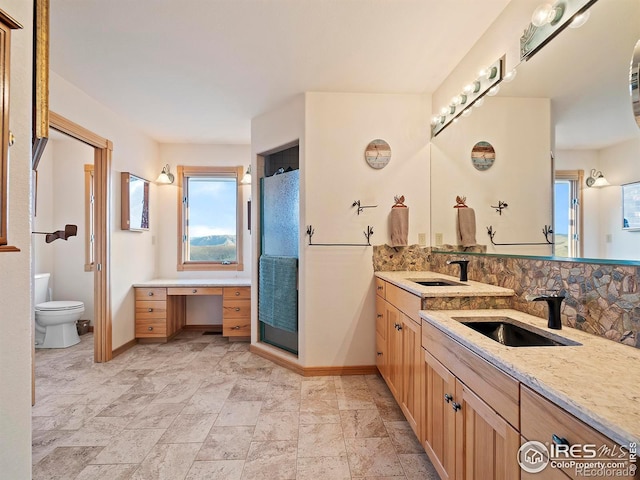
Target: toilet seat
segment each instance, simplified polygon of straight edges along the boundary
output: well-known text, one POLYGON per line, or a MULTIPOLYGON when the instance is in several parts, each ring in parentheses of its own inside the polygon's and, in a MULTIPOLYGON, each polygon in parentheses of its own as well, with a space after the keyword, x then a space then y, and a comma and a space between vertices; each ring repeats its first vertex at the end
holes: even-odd
POLYGON ((63 311, 68 312, 77 310, 84 309, 84 305, 83 302, 77 301, 50 301, 35 305, 35 310, 39 312, 58 312, 63 311))

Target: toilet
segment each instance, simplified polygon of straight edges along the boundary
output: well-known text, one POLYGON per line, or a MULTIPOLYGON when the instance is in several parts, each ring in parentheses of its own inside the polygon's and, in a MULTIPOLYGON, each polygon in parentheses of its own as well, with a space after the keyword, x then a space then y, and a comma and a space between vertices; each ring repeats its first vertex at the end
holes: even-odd
POLYGON ((48 301, 50 273, 41 273, 34 276, 35 290, 34 302, 35 306, 35 348, 67 348, 80 342, 76 324, 84 312, 84 303, 79 301, 48 301))

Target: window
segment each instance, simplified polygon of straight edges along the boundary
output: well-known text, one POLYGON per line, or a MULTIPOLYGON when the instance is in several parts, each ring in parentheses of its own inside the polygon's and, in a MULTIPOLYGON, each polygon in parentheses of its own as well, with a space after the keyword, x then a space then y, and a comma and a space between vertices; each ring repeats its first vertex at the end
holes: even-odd
POLYGON ((242 240, 241 236, 242 214, 240 194, 239 190, 243 167, 196 167, 178 166, 179 200, 179 251, 178 270, 242 270, 242 240))
POLYGON ((583 176, 583 171, 559 171, 555 171, 554 200, 554 255, 562 257, 578 257, 582 256, 583 245, 581 232, 582 228, 582 212, 581 208, 582 198, 582 192, 581 188, 583 176))

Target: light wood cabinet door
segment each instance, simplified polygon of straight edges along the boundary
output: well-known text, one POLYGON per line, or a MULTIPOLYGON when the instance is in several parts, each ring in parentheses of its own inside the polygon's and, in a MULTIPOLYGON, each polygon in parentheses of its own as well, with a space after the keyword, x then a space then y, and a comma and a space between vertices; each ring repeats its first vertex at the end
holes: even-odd
POLYGON ((423 388, 424 408, 424 414, 422 420, 422 444, 442 480, 455 479, 456 441, 456 435, 455 422, 456 412, 452 407, 456 384, 455 378, 452 373, 443 366, 429 353, 423 350, 424 376, 423 388))
POLYGON ((388 379, 387 367, 388 361, 388 350, 387 346, 388 338, 388 324, 386 316, 385 306, 386 302, 382 297, 376 295, 376 364, 379 371, 383 378, 386 380, 388 379))
POLYGON ((401 403, 402 395, 402 347, 401 314, 399 310, 387 302, 385 306, 385 314, 387 321, 388 343, 387 341, 388 357, 387 369, 388 377, 388 386, 399 405, 401 403))
POLYGON ((520 480, 520 468, 517 461, 517 453, 520 446, 520 434, 482 400, 463 384, 458 381, 456 397, 462 408, 456 414, 462 414, 463 418, 457 417, 457 422, 463 422, 462 429, 456 424, 458 439, 457 451, 464 457, 463 472, 456 471, 456 478, 467 480, 487 479, 502 480, 520 480))
POLYGON ((401 380, 402 381, 401 408, 407 420, 417 437, 421 439, 421 422, 423 406, 422 395, 422 386, 424 374, 424 361, 421 344, 421 326, 405 315, 401 314, 402 357, 401 380))

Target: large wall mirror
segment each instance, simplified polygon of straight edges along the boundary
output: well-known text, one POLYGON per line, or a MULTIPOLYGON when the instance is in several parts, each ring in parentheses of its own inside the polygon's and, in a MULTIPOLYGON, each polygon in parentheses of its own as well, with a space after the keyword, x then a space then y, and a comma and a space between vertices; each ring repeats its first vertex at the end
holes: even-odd
POLYGON ((590 9, 590 19, 580 29, 567 28, 530 59, 517 67, 517 75, 513 81, 502 84, 497 96, 484 98, 484 104, 443 131, 432 141, 432 230, 434 237, 442 232, 444 243, 455 244, 455 219, 452 207, 456 195, 467 196, 467 205, 476 209, 478 244, 487 245, 487 253, 640 261, 640 232, 622 228, 622 185, 640 181, 640 131, 633 114, 630 91, 630 66, 635 46, 640 38, 640 3, 636 0, 599 0, 590 9), (497 151, 495 165, 487 171, 476 171, 468 161, 470 149, 479 141, 489 141, 497 151), (587 186, 586 181, 592 171, 603 174, 611 185, 600 188, 587 186), (542 230, 546 224, 553 225, 555 246, 547 245, 542 230), (527 244, 502 246, 492 244, 486 232, 488 225, 494 228, 496 243, 527 244), (500 200, 509 205, 500 216, 492 207, 500 200))

